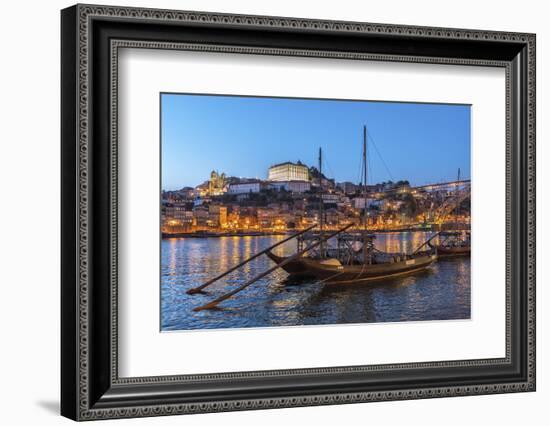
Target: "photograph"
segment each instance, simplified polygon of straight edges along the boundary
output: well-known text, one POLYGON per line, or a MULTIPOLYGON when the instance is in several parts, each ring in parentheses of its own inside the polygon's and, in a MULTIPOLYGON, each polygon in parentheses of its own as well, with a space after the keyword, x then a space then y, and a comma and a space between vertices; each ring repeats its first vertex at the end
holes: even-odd
POLYGON ((471 319, 470 223, 471 105, 364 100, 269 97, 195 93, 160 93, 160 141, 161 163, 160 213, 160 331, 173 331, 453 320, 471 319))

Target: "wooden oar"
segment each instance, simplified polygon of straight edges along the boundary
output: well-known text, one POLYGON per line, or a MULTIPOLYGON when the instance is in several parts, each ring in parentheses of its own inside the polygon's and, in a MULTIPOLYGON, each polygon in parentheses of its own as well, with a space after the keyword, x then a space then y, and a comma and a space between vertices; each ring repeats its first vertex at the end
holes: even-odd
POLYGON ((436 237, 442 232, 440 231, 438 232, 427 240, 415 250, 412 254, 413 255, 417 253, 420 249, 426 245, 432 240, 436 237))
POLYGON ((186 294, 193 294, 201 292, 201 290, 217 281, 232 272, 241 267, 252 260, 256 258, 278 246, 312 229, 318 225, 313 225, 280 241, 265 249, 259 252, 242 262, 203 284, 197 287, 189 289, 186 294))
POLYGON ((223 295, 211 302, 207 304, 193 309, 194 311, 198 311, 215 308, 220 303, 246 288, 255 282, 281 267, 296 259, 308 251, 316 247, 325 241, 346 230, 354 224, 349 224, 343 228, 328 235, 311 244, 302 250, 287 258, 285 260, 263 272, 245 283, 239 287, 223 295))

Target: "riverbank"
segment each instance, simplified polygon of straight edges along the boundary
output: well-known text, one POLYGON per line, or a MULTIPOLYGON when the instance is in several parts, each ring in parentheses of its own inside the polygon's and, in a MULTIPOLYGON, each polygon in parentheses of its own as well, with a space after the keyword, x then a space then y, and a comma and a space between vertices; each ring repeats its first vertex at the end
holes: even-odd
MULTIPOLYGON (((260 231, 226 232, 213 232, 203 231, 183 233, 162 233, 162 239, 179 238, 208 238, 231 237, 247 237, 276 236, 280 235, 282 236, 296 234, 299 230, 294 231, 265 231, 267 232, 260 231)), ((370 231, 373 233, 393 233, 416 232, 436 232, 441 229, 425 228, 411 227, 409 228, 387 229, 374 229, 370 231)))
POLYGON ((255 231, 253 232, 238 232, 234 233, 224 232, 204 232, 182 233, 162 233, 162 239, 179 238, 208 238, 231 237, 238 237, 261 236, 267 236, 290 235, 296 232, 261 232, 255 231))

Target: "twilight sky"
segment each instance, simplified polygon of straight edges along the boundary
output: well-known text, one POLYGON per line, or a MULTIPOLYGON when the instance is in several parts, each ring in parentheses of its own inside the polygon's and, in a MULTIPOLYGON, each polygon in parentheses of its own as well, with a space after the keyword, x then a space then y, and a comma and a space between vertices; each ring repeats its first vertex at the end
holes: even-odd
POLYGON ((319 146, 323 151, 323 171, 326 176, 341 181, 359 182, 362 150, 363 125, 368 126, 368 183, 406 179, 414 185, 454 180, 460 167, 462 178, 470 178, 470 106, 460 105, 302 99, 173 94, 161 94, 162 189, 169 190, 198 185, 208 179, 211 171, 216 170, 230 176, 266 178, 268 167, 276 163, 300 160, 308 166, 317 165, 319 146))

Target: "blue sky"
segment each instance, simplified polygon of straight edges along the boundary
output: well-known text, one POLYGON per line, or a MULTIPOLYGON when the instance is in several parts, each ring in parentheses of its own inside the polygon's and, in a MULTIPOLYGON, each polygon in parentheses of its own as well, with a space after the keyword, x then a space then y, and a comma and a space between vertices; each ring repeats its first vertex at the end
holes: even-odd
POLYGON ((341 181, 359 182, 361 161, 363 125, 367 126, 369 135, 368 146, 369 183, 406 179, 415 185, 456 179, 458 167, 462 178, 470 178, 470 106, 460 105, 303 99, 176 94, 161 94, 162 189, 168 190, 197 185, 208 179, 210 172, 215 169, 230 176, 266 178, 268 167, 276 163, 299 160, 308 165, 317 165, 319 146, 323 151, 323 172, 329 177, 341 181))

